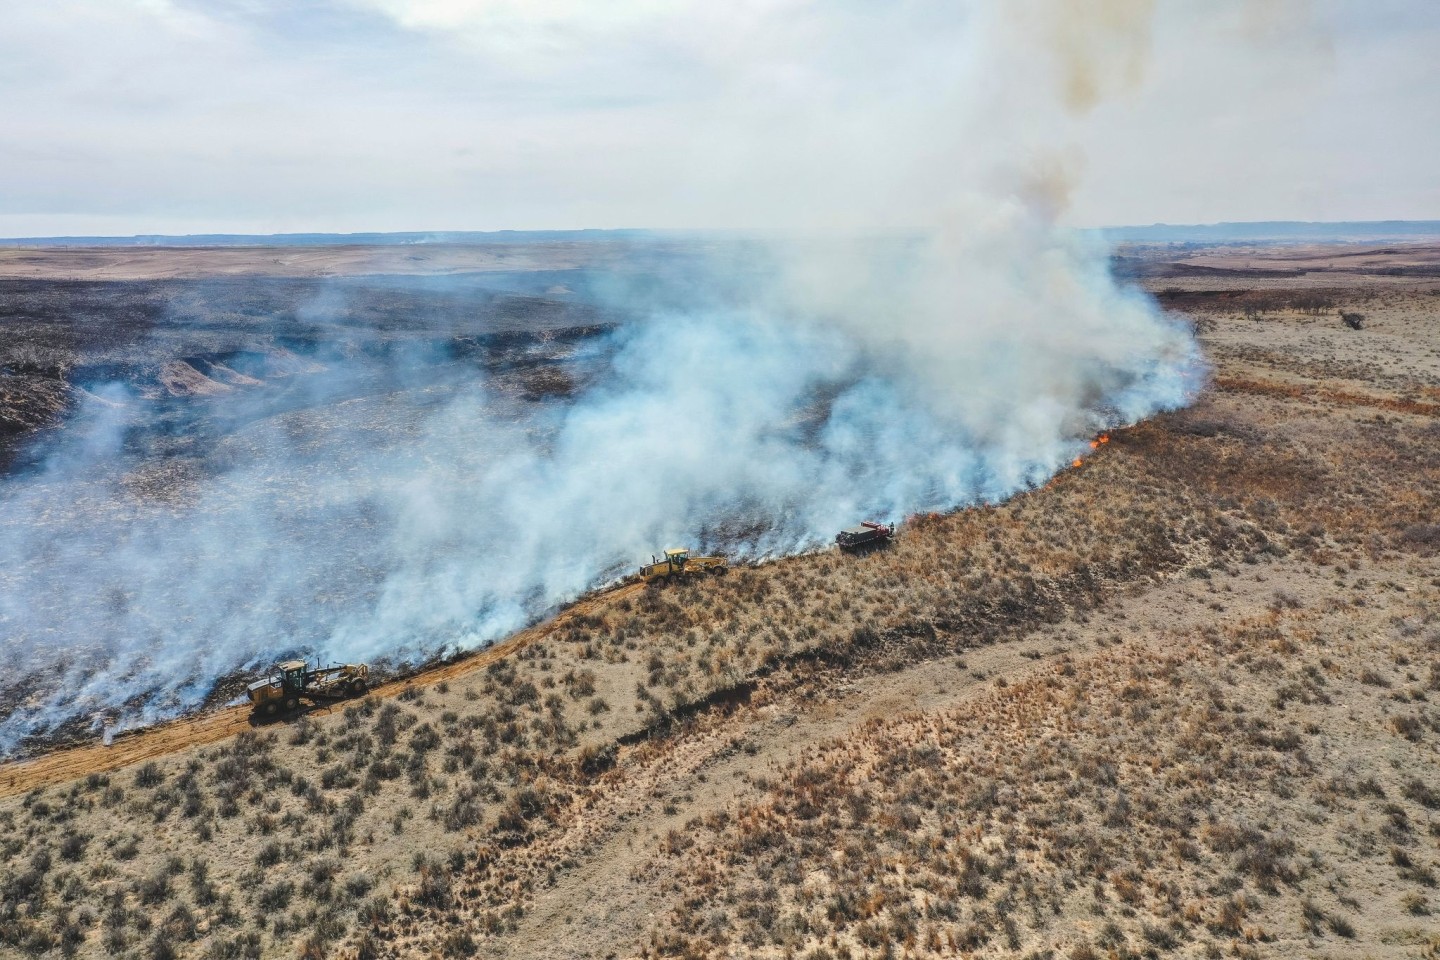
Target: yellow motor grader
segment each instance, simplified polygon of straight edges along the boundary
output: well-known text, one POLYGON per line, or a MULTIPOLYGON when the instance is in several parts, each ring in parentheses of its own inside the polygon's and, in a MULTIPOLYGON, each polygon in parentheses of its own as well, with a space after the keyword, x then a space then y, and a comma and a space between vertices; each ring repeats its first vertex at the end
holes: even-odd
POLYGON ((368 691, 369 667, 363 664, 345 664, 311 668, 303 659, 279 663, 269 676, 248 685, 247 692, 254 713, 267 719, 299 709, 302 699, 313 701, 331 701, 364 695, 368 691))
POLYGON ((688 549, 665 549, 663 558, 652 557, 652 562, 639 568, 639 579, 647 585, 662 585, 673 580, 686 578, 693 574, 708 573, 715 575, 724 575, 728 569, 728 562, 726 558, 718 556, 708 556, 692 557, 688 549))

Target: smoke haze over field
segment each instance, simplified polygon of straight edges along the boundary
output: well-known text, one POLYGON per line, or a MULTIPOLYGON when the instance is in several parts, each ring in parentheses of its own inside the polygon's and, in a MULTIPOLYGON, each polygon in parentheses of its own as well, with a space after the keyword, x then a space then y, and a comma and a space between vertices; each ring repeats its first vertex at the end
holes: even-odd
MULTIPOLYGON (((134 434, 160 403, 104 383, 34 473, 8 480, 0 504, 0 627, 12 655, 35 671, 0 690, 14 711, 0 719, 0 752, 63 722, 106 714, 127 725, 173 714, 202 701, 218 678, 295 650, 339 659, 409 658, 486 644, 669 545, 718 546, 752 559, 819 547, 853 521, 994 501, 1046 480, 1083 450, 1092 433, 1188 402, 1202 370, 1191 336, 1109 277, 1104 249, 1056 228, 1078 161, 1065 136, 1070 120, 1141 78, 1152 3, 1112 0, 1075 23, 1066 2, 1032 3, 910 4, 892 19, 849 7, 817 37, 803 4, 764 4, 766 29, 744 34, 748 68, 728 75, 745 96, 725 96, 696 136, 720 196, 770 189, 796 230, 784 239, 703 242, 679 261, 621 264, 597 277, 589 297, 618 324, 553 360, 578 389, 535 398, 516 395, 501 375, 419 349, 366 358, 316 354, 308 388, 334 401, 300 407, 258 387, 204 416, 225 422, 177 498, 136 497, 137 473, 164 468, 133 458, 134 434), (883 53, 885 68, 862 68, 883 53)), ((337 287, 308 308, 316 317, 343 311, 345 292, 337 287)))
MULTIPOLYGON (((851 313, 806 278, 800 293, 782 255, 749 247, 741 257, 708 258, 703 276, 689 266, 660 293, 625 293, 620 326, 557 352, 554 366, 585 386, 576 395, 525 400, 505 377, 417 346, 368 360, 318 355, 288 394, 267 386, 191 400, 216 439, 180 463, 135 453, 137 437, 168 402, 101 385, 37 472, 8 479, 0 506, 0 620, 9 652, 30 670, 0 683, 0 701, 17 708, 0 722, 0 751, 61 722, 106 717, 123 726, 167 716, 203 700, 217 679, 298 652, 338 659, 411 659, 485 644, 670 545, 687 544, 756 559, 820 546, 853 521, 995 500, 1042 482, 1082 452, 1094 431, 1184 403, 1198 385, 1199 363, 1188 333, 1163 321, 1141 297, 1116 289, 1090 252, 1058 243, 1010 276, 984 278, 990 259, 948 275, 930 257, 949 258, 953 249, 909 243, 864 257, 873 274, 845 290, 851 313), (297 404, 295 389, 337 400, 297 404), (937 296, 969 292, 943 309, 937 296), (882 277, 874 264, 895 261, 894 272, 882 277)), ((342 310, 345 295, 334 291, 314 311, 342 310)))

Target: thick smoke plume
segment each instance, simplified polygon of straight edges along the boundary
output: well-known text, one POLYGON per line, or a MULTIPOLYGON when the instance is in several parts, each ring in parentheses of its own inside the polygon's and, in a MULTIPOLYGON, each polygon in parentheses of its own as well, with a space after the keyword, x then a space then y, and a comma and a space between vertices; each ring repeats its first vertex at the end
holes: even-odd
POLYGON ((681 270, 640 265, 616 270, 600 300, 624 321, 567 359, 585 386, 573 396, 536 402, 519 399, 471 367, 438 374, 432 357, 324 363, 317 391, 350 379, 385 377, 397 390, 334 405, 323 423, 271 408, 260 390, 176 502, 135 499, 124 446, 136 422, 154 413, 141 398, 102 387, 36 473, 7 481, 0 504, 0 638, 25 673, 1 682, 0 753, 65 722, 147 723, 200 704, 220 678, 296 651, 329 659, 412 659, 487 644, 671 545, 719 548, 753 560, 822 547, 841 525, 996 500, 1042 483, 1083 451, 1093 433, 1186 403, 1198 385, 1200 360, 1190 335, 1109 276, 1104 249, 1054 226, 1067 184, 1065 151, 1038 135, 1041 119, 1064 117, 1136 78, 1148 3, 1112 2, 1099 22, 1057 38, 1042 14, 1068 4, 981 5, 956 36, 957 68, 936 80, 1023 84, 1024 95, 948 89, 956 114, 925 115, 935 134, 924 137, 902 101, 889 161, 864 164, 872 187, 844 217, 817 211, 810 234, 769 241, 695 241, 708 252, 681 270), (816 236, 844 219, 859 240, 816 236), (996 112, 1021 102, 1024 118, 996 112))

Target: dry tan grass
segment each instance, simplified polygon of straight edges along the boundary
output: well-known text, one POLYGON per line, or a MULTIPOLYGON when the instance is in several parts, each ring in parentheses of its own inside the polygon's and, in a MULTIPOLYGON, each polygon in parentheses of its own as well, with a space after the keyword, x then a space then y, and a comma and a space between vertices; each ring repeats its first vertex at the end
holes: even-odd
MULTIPOLYGON (((1430 761, 1440 716, 1426 707, 1398 714, 1390 691, 1364 679, 1377 649, 1343 640, 1339 631, 1379 626, 1353 608, 1344 616, 1280 609, 1224 630, 1209 628, 1060 662, 1030 679, 1005 686, 961 710, 871 722, 844 740, 822 743, 776 773, 764 797, 666 838, 661 857, 683 849, 679 903, 652 931, 642 956, 700 956, 739 951, 756 956, 856 957, 1014 951, 1039 956, 1135 956, 1180 950, 1214 956, 1242 953, 1251 945, 1304 948, 1356 940, 1379 942, 1407 913, 1424 917, 1435 884, 1440 774, 1430 761)), ((1440 614, 1433 594, 1406 619, 1391 625, 1388 669, 1440 653, 1440 614)), ((1425 676, 1413 690, 1424 700, 1433 689, 1425 676)))

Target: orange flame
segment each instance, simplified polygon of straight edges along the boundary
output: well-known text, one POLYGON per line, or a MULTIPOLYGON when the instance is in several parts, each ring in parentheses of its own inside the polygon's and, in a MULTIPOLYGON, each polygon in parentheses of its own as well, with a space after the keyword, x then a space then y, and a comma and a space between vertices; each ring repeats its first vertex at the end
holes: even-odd
POLYGON ((1075 468, 1079 468, 1082 464, 1082 459, 1078 457, 1073 460, 1072 466, 1075 468))

